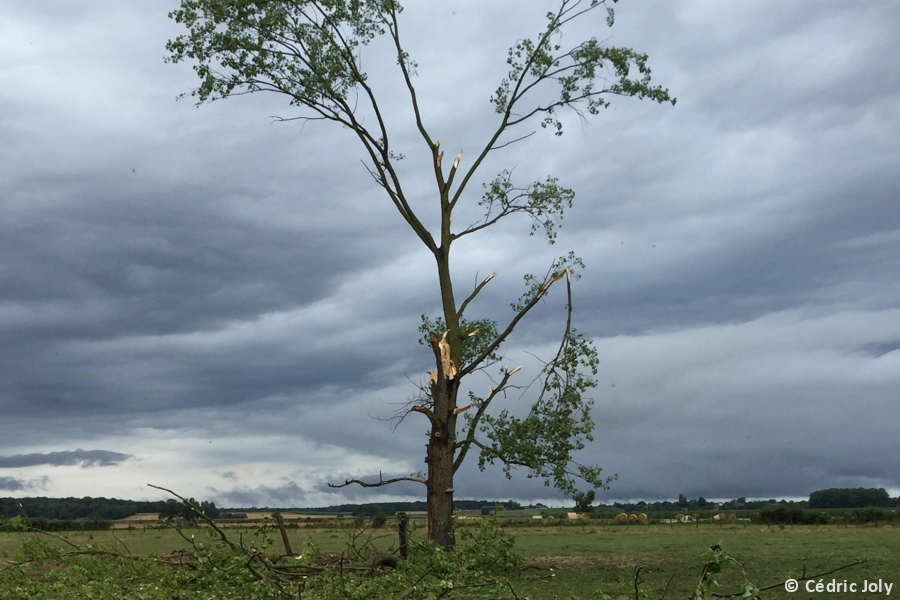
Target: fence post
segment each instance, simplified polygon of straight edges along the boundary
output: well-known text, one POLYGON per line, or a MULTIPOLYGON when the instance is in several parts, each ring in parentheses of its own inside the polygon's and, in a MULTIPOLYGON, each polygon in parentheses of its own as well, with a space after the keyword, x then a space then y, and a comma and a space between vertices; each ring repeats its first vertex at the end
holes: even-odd
POLYGON ((405 560, 407 558, 408 550, 408 533, 409 519, 406 512, 397 512, 398 522, 399 546, 400 557, 405 560))
POLYGON ((294 555, 291 548, 286 530, 281 513, 275 512, 273 514, 282 537, 286 555, 290 556, 294 555))

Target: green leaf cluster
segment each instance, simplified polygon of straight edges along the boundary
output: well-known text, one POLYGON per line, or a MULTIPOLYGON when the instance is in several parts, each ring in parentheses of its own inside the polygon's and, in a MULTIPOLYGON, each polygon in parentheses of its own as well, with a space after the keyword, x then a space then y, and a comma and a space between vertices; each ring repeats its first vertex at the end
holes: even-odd
POLYGON ((519 465, 528 469, 527 478, 542 478, 547 486, 552 485, 569 496, 576 492, 576 479, 581 479, 593 487, 606 487, 610 480, 601 476, 602 470, 599 466, 578 464, 574 456, 592 440, 594 423, 590 413, 593 401, 584 395, 596 385, 597 354, 592 342, 572 328, 567 334, 557 356, 545 365, 540 377, 541 386, 538 398, 524 418, 516 416, 507 408, 495 415, 483 414, 478 428, 488 441, 480 445, 479 466, 482 470, 488 465, 500 461, 507 479, 511 477, 511 470, 519 465))
POLYGON ((605 0, 592 0, 588 6, 581 0, 563 0, 556 12, 547 12, 547 25, 537 37, 519 40, 508 52, 507 63, 510 69, 490 99, 496 112, 509 118, 509 124, 515 125, 537 114, 543 114, 542 127, 551 127, 558 137, 563 134, 563 125, 558 115, 559 108, 570 108, 583 118, 582 109, 593 116, 611 104, 605 97, 616 95, 648 98, 660 103, 676 101, 664 87, 652 85, 648 57, 629 48, 605 46, 594 37, 566 49, 562 45, 562 30, 567 23, 601 6, 607 9, 607 25, 612 26, 614 22, 614 12, 605 0), (521 116, 512 117, 512 109, 524 96, 544 82, 555 82, 558 91, 555 99, 541 103, 535 108, 521 116))
POLYGON ((715 544, 706 550, 699 558, 703 565, 700 578, 690 600, 706 600, 714 596, 716 590, 719 586, 717 575, 726 569, 736 567, 741 571, 744 579, 743 594, 739 597, 749 600, 759 600, 759 589, 748 580, 742 564, 726 553, 720 544, 715 544))
POLYGON ((565 209, 573 207, 574 190, 559 185, 557 177, 548 177, 543 181, 536 181, 524 188, 516 188, 512 182, 512 171, 504 170, 490 182, 483 184, 485 192, 479 203, 486 211, 484 223, 471 227, 460 235, 496 222, 508 215, 519 212, 527 214, 532 220, 530 236, 542 229, 549 244, 554 244, 556 240, 556 229, 561 225, 565 209))
POLYGON ((385 12, 396 4, 388 0, 306 1, 278 2, 267 0, 182 0, 180 8, 169 13, 170 18, 185 26, 190 32, 168 42, 169 62, 177 63, 190 58, 201 83, 191 94, 201 102, 229 97, 236 92, 276 91, 288 95, 293 105, 311 107, 331 113, 340 113, 349 90, 366 80, 355 53, 384 32, 385 12))
POLYGON ((546 274, 541 278, 533 274, 527 274, 523 276, 526 286, 526 290, 516 302, 510 304, 511 309, 518 313, 525 309, 529 304, 537 299, 545 298, 549 290, 549 286, 557 275, 567 269, 571 278, 577 281, 581 276, 580 271, 586 268, 583 260, 571 251, 566 255, 559 257, 553 261, 546 274))

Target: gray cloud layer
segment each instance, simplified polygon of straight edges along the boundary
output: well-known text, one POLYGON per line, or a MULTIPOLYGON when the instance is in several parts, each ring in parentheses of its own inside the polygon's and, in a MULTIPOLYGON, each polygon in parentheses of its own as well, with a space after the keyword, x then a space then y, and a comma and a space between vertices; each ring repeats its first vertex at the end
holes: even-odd
POLYGON ((42 490, 46 490, 49 486, 51 480, 47 477, 41 477, 36 479, 28 480, 6 476, 0 476, 0 490, 15 492, 24 492, 31 493, 42 490))
POLYGON ((22 454, 4 457, 0 456, 0 468, 21 468, 41 465, 62 466, 100 467, 117 465, 133 457, 128 454, 102 450, 86 450, 79 449, 72 451, 22 454))
MULTIPOLYGON (((185 494, 241 505, 311 503, 372 498, 368 490, 330 490, 324 482, 378 472, 406 474, 423 468, 424 424, 411 417, 394 432, 386 421, 425 376, 431 353, 417 344, 419 315, 440 310, 433 263, 358 162, 363 153, 345 131, 318 123, 270 124, 266 115, 293 115, 281 98, 251 96, 196 108, 173 97, 196 84, 190 67, 162 64, 163 45, 180 30, 164 16, 175 5, 157 0, 133 6, 101 0, 37 3, 20 0, 0 16, 0 257, 0 453, 0 467, 24 470, 0 479, 0 488, 23 493, 36 488, 37 467, 107 466, 92 479, 56 476, 42 484, 53 495, 91 495, 101 483, 108 495, 141 496, 147 482, 185 486, 185 494), (65 450, 78 447, 116 447, 128 452, 65 450)), ((586 125, 570 114, 560 140, 543 131, 489 159, 482 180, 510 166, 522 182, 552 174, 578 193, 556 248, 548 248, 520 222, 456 245, 456 288, 461 295, 492 270, 499 274, 473 306, 471 315, 506 319, 526 272, 543 273, 552 258, 574 248, 589 267, 574 289, 577 326, 597 341, 601 360, 595 410, 598 437, 582 457, 620 475, 606 498, 801 496, 825 486, 874 485, 900 490, 900 474, 889 457, 900 417, 895 399, 900 375, 900 170, 900 43, 893 30, 900 3, 656 0, 620 3, 611 42, 649 52, 655 78, 680 98, 675 108, 614 98, 613 106, 586 125)), ((546 9, 524 2, 514 15, 473 0, 447 7, 411 5, 404 15, 426 123, 450 154, 462 147, 464 167, 496 119, 488 100, 504 73, 507 46, 538 27, 546 9)), ((428 161, 396 86, 374 48, 366 56, 377 92, 386 98, 411 202, 429 224, 436 218, 428 161)), ((513 364, 535 364, 528 352, 546 353, 560 332, 562 298, 558 293, 517 329, 507 352, 513 364)), ((518 473, 513 481, 466 466, 456 486, 461 497, 545 498, 553 492, 518 473)), ((479 179, 461 207, 460 225, 478 219, 479 179)), ((610 33, 600 18, 582 30, 606 39, 610 33)), ((415 497, 417 487, 378 491, 415 497)))

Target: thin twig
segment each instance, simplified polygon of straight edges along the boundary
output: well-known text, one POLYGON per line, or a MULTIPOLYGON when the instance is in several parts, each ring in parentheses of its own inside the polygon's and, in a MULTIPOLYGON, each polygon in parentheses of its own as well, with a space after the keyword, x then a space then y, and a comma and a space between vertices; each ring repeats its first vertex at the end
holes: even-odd
POLYGON ((661 595, 660 596, 659 600, 664 600, 668 590, 671 583, 674 578, 676 571, 673 571, 669 578, 663 591, 661 595))
POLYGON ((210 525, 219 536, 222 541, 232 549, 236 549, 234 543, 230 541, 221 529, 217 526, 213 520, 209 517, 198 507, 191 502, 175 492, 169 489, 151 484, 146 484, 150 487, 167 492, 178 498, 196 514, 206 521, 207 524, 210 525))
POLYGON ((638 565, 633 568, 634 575, 633 580, 634 592, 634 596, 635 600, 640 600, 639 587, 643 581, 640 575, 643 568, 643 565, 638 565))

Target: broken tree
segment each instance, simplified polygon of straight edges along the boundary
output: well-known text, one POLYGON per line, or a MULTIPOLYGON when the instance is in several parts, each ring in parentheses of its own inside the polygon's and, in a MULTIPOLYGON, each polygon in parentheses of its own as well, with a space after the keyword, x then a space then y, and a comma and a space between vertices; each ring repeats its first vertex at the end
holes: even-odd
POLYGON ((531 217, 531 234, 541 230, 552 244, 565 208, 572 206, 574 193, 551 177, 517 186, 509 169, 488 181, 478 202, 484 218, 462 230, 451 227, 453 211, 472 200, 469 187, 489 153, 531 136, 526 125, 537 123, 561 136, 560 110, 570 109, 583 119, 607 107, 611 96, 628 96, 675 103, 666 89, 652 85, 646 56, 629 48, 606 46, 594 37, 567 45, 562 33, 575 19, 613 26, 614 13, 608 0, 559 0, 535 36, 520 39, 508 50, 508 70, 490 100, 498 117, 469 166, 461 171, 462 153, 445 170, 440 142, 433 138, 422 116, 413 76, 418 68, 401 42, 401 5, 393 0, 181 0, 181 6, 169 15, 189 31, 166 44, 171 62, 192 61, 201 85, 190 94, 201 103, 238 94, 264 92, 283 94, 300 113, 282 120, 322 120, 337 123, 357 137, 367 158, 366 168, 436 262, 442 311, 434 320, 423 317, 423 330, 434 354, 435 370, 408 411, 425 415, 431 426, 427 452, 427 474, 369 482, 353 479, 340 485, 380 486, 399 481, 418 481, 427 487, 429 536, 447 549, 454 545, 451 519, 454 476, 472 449, 478 450, 479 465, 501 462, 507 474, 516 465, 571 495, 577 478, 596 488, 605 484, 599 467, 574 463, 574 455, 592 437, 591 400, 584 395, 594 384, 597 356, 589 340, 577 332, 571 325, 571 282, 582 262, 571 253, 554 261, 544 277, 526 276, 527 290, 513 306, 515 314, 503 327, 488 319, 466 319, 466 309, 494 275, 477 285, 464 301, 458 304, 451 276, 451 250, 455 241, 486 229, 513 214, 531 217), (361 51, 372 43, 382 43, 396 70, 425 152, 429 153, 434 175, 433 198, 441 220, 436 232, 425 227, 404 188, 396 165, 404 156, 392 145, 385 112, 362 65, 361 51), (563 281, 567 290, 567 310, 559 351, 544 364, 534 402, 524 418, 492 407, 493 400, 504 396, 517 369, 505 366, 498 350, 522 318, 546 295, 553 284, 563 281), (469 391, 465 406, 460 406, 461 382, 470 374, 498 368, 494 384, 483 397, 469 391))

